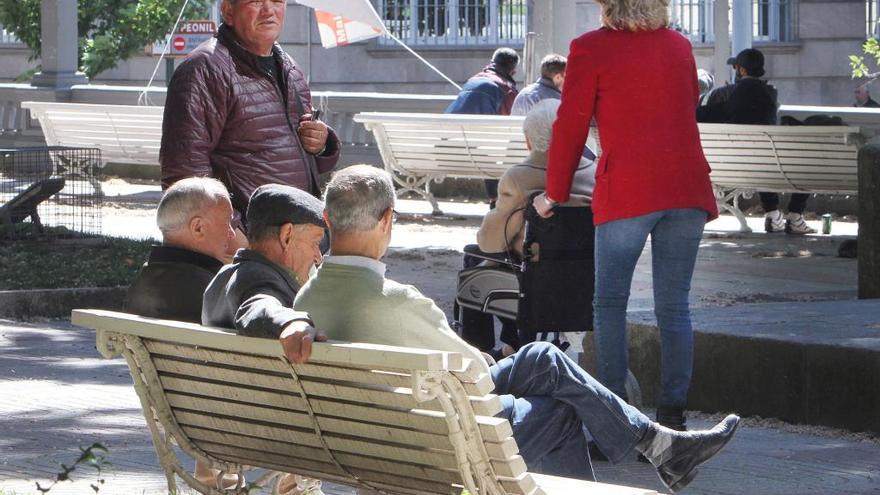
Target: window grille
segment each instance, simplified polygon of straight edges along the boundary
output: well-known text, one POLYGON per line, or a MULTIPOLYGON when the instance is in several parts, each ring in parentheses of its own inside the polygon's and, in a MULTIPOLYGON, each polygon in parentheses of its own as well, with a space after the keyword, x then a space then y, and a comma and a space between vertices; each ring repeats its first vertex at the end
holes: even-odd
MULTIPOLYGON (((526 0, 377 0, 377 10, 383 18, 389 32, 408 44, 423 46, 436 45, 441 46, 456 45, 520 45, 524 43, 527 19, 526 0)), ((381 39, 382 44, 393 44, 393 40, 381 39)))
POLYGON ((0 25, 0 46, 13 45, 17 46, 23 43, 12 33, 8 31, 0 25))
POLYGON ((783 42, 792 40, 791 31, 792 33, 791 24, 792 20, 791 9, 791 0, 754 0, 752 13, 753 21, 753 40, 761 42, 783 42))
MULTIPOLYGON (((793 29, 792 0, 752 0, 753 41, 762 42, 784 42, 793 40, 793 29)), ((671 0, 670 5, 670 19, 672 26, 690 39, 693 44, 714 43, 714 0, 671 0)), ((878 0, 867 0, 870 20, 872 2, 874 18, 876 18, 876 8, 878 0)), ((732 27, 731 15, 729 10, 728 15, 728 24, 732 27)), ((874 24, 869 21, 870 27, 874 24)))
POLYGON ((878 20, 878 0, 866 0, 865 6, 866 10, 866 38, 870 38, 872 37, 876 38, 880 37, 880 31, 879 33, 877 24, 878 20))

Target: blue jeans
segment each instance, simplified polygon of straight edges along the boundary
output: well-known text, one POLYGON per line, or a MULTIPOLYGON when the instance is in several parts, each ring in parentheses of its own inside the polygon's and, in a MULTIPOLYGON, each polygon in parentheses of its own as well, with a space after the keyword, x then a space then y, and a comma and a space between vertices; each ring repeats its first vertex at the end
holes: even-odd
POLYGON ((554 346, 545 342, 535 342, 523 346, 517 353, 502 360, 490 369, 496 393, 500 395, 504 409, 499 415, 508 419, 513 427, 513 436, 530 471, 589 480, 594 480, 585 430, 589 432, 600 449, 610 460, 617 462, 632 450, 645 433, 650 421, 645 415, 615 395, 554 346))
POLYGON ((688 298, 697 254, 707 216, 706 211, 699 209, 669 209, 637 217, 606 222, 596 227, 596 273, 594 307, 594 324, 599 380, 619 396, 625 396, 625 383, 628 366, 628 350, 626 330, 626 312, 634 270, 649 234, 651 238, 654 305, 661 338, 661 393, 657 406, 672 408, 685 408, 692 374, 693 360, 693 332, 691 324, 688 298))

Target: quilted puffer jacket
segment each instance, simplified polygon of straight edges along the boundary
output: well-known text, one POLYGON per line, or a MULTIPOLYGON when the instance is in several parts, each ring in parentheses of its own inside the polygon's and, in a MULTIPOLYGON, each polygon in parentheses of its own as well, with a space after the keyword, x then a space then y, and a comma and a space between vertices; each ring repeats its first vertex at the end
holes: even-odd
POLYGON ((302 113, 310 113, 312 109, 310 91, 302 72, 276 42, 272 56, 281 61, 287 92, 284 98, 274 77, 260 70, 257 57, 248 51, 236 40, 234 30, 222 24, 216 36, 200 45, 176 70, 168 89, 165 107, 160 158, 163 189, 186 177, 199 176, 215 177, 225 183, 231 194, 234 209, 243 219, 250 194, 258 187, 271 182, 294 186, 318 196, 317 174, 332 170, 339 158, 340 142, 331 129, 324 152, 308 161, 296 131, 302 113))

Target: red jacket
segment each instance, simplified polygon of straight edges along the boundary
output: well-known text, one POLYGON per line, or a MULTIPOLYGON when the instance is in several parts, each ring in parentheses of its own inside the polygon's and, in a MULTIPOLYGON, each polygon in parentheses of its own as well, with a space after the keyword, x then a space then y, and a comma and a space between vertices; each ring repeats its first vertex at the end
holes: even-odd
POLYGON ((581 157, 591 121, 595 117, 599 132, 601 149, 592 204, 595 224, 676 208, 699 208, 707 211, 709 221, 719 215, 709 178, 709 167, 702 151, 695 113, 699 95, 692 47, 686 38, 671 29, 634 32, 602 28, 583 35, 572 42, 558 116, 554 124, 547 173, 547 194, 553 201, 564 202, 568 200, 573 173, 581 157))

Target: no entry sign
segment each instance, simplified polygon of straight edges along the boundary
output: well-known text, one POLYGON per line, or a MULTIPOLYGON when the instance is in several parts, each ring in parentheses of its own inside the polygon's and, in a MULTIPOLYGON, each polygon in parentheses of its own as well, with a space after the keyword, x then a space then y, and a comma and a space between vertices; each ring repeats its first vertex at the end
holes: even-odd
POLYGON ((161 54, 165 48, 166 43, 169 43, 168 50, 166 57, 183 57, 187 55, 203 42, 211 38, 216 30, 216 26, 214 22, 209 20, 196 20, 184 22, 180 25, 175 33, 166 35, 165 40, 161 40, 154 43, 151 48, 151 53, 157 56, 161 54))

